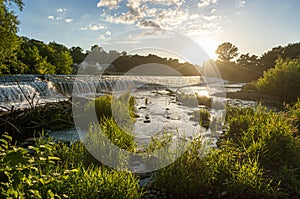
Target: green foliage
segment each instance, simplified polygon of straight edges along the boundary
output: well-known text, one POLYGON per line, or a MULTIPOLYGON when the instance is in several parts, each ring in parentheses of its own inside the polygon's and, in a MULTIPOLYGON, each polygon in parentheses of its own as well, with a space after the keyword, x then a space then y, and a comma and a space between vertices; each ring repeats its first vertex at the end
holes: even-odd
MULTIPOLYGON (((135 148, 134 136, 133 135, 130 131, 129 129, 124 129, 119 126, 115 121, 114 119, 110 118, 111 119, 106 119, 101 126, 101 130, 106 136, 109 139, 117 146, 123 149, 129 150, 133 151, 135 148)), ((97 132, 92 132, 90 133, 94 134, 97 132)))
POLYGON ((263 77, 258 80, 256 84, 259 92, 264 93, 271 95, 278 96, 287 101, 296 101, 300 94, 300 58, 296 59, 286 59, 288 60, 279 59, 277 60, 275 68, 272 68, 265 72, 263 77))
POLYGON ((299 57, 300 55, 300 43, 291 43, 284 47, 280 46, 275 47, 271 50, 263 54, 260 59, 260 66, 262 70, 266 70, 272 68, 274 68, 276 64, 276 60, 281 57, 283 59, 295 59, 299 57))
POLYGON ((6 135, 0 142, 6 146, 1 148, 0 161, 1 166, 0 171, 1 178, 0 193, 0 198, 120 198, 120 196, 127 198, 140 198, 142 194, 142 190, 138 187, 137 180, 132 174, 123 172, 114 171, 102 166, 84 164, 83 159, 85 152, 84 146, 80 143, 75 144, 74 146, 68 147, 60 143, 56 144, 49 140, 40 142, 37 146, 30 147, 30 150, 35 154, 31 155, 28 150, 15 146, 11 147, 7 146, 5 141, 10 138, 6 135))
POLYGON ((70 74, 72 71, 72 67, 73 61, 70 53, 68 49, 63 45, 52 42, 47 45, 40 41, 30 39, 23 37, 23 41, 21 45, 21 49, 18 54, 18 58, 21 62, 27 66, 27 70, 26 73, 41 74, 70 74))
POLYGON ((300 196, 299 182, 300 173, 299 169, 300 165, 300 141, 298 137, 295 137, 295 128, 293 125, 294 118, 297 118, 299 103, 291 108, 289 113, 277 113, 267 110, 260 106, 255 109, 245 108, 228 108, 227 113, 226 125, 227 127, 223 138, 218 140, 218 148, 212 149, 208 155, 203 157, 203 140, 195 140, 188 151, 172 164, 167 167, 157 171, 156 176, 157 180, 155 182, 157 187, 161 187, 165 189, 176 197, 181 198, 200 198, 198 197, 210 198, 296 198, 300 196))
POLYGON ((21 0, 13 1, 1 0, 0 3, 0 36, 1 34, 0 41, 0 74, 7 73, 9 73, 13 71, 10 66, 11 62, 16 62, 16 55, 19 48, 20 47, 21 39, 18 38, 17 33, 18 28, 17 27, 19 23, 14 13, 8 9, 7 3, 15 3, 20 7, 18 8, 22 9, 23 4, 21 0))
POLYGON ((85 113, 88 115, 95 113, 96 113, 97 118, 100 122, 104 119, 113 117, 118 124, 124 127, 130 128, 133 124, 135 115, 134 110, 135 100, 129 93, 125 93, 118 97, 118 96, 105 95, 95 99, 95 100, 91 101, 86 105, 85 109, 85 113))

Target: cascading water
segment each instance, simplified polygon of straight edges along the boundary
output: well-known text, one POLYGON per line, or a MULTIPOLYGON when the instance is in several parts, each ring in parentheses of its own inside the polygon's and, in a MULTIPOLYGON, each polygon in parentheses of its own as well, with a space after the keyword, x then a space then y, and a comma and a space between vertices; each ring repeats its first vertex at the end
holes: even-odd
POLYGON ((72 76, 58 75, 46 76, 24 75, 12 75, 10 76, 0 76, 0 105, 9 108, 14 105, 16 109, 17 108, 29 106, 28 101, 31 101, 41 103, 65 100, 71 96, 72 94, 76 95, 87 96, 92 96, 96 94, 102 94, 107 92, 124 91, 128 90, 128 84, 132 84, 132 80, 129 81, 125 80, 120 80, 116 78, 107 78, 105 79, 94 76, 95 77, 85 76, 72 76))

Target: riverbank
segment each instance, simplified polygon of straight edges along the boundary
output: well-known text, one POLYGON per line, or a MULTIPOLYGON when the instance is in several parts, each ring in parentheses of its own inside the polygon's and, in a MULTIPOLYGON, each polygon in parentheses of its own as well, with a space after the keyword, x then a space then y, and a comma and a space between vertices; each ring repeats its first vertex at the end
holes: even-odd
POLYGON ((284 100, 279 97, 272 96, 258 93, 256 92, 250 91, 246 91, 240 90, 242 91, 232 92, 226 92, 226 98, 235 99, 245 100, 250 101, 254 101, 258 103, 260 103, 266 106, 269 106, 278 108, 282 109, 284 104, 284 100))

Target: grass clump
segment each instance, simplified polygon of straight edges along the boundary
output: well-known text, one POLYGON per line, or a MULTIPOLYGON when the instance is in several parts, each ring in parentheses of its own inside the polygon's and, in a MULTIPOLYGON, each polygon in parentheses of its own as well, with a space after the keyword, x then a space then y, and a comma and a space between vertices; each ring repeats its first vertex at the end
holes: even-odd
POLYGON ((86 105, 85 110, 85 114, 88 115, 95 113, 96 113, 97 118, 100 123, 105 123, 104 121, 108 118, 114 118, 114 119, 119 125, 128 127, 132 126, 134 121, 135 115, 135 98, 132 96, 130 96, 130 93, 126 93, 120 96, 105 95, 97 98, 91 101, 86 105))
POLYGON ((207 109, 202 109, 194 111, 193 110, 191 120, 199 122, 199 124, 207 128, 209 127, 210 123, 211 114, 210 113, 207 109))

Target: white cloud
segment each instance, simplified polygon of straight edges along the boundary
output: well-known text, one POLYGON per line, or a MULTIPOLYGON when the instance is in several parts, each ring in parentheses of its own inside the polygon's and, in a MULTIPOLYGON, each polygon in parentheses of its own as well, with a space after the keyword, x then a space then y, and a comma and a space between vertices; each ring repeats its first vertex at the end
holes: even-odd
POLYGON ((199 8, 204 8, 217 3, 219 1, 217 0, 202 0, 197 4, 199 8))
POLYGON ((48 16, 48 19, 55 21, 59 21, 63 19, 62 17, 48 16))
POLYGON ((111 34, 111 32, 110 31, 106 31, 105 34, 106 35, 110 36, 111 34))
POLYGON ((115 9, 119 6, 117 5, 123 0, 101 0, 97 3, 97 7, 109 7, 111 9, 115 9))
POLYGON ((181 5, 186 1, 182 0, 144 0, 144 2, 152 2, 154 4, 158 4, 169 5, 173 5, 173 4, 177 5, 181 5))
POLYGON ((58 13, 64 13, 68 10, 65 8, 60 8, 56 10, 58 13))
POLYGON ((128 0, 128 6, 131 6, 133 8, 137 8, 141 6, 142 2, 142 0, 128 0))
POLYGON ((53 20, 55 20, 55 17, 53 16, 48 16, 48 19, 53 20))
POLYGON ((89 30, 96 31, 105 29, 107 28, 103 25, 90 24, 85 27, 80 29, 83 30, 89 30))
POLYGON ((238 7, 244 7, 246 3, 246 1, 244 0, 239 0, 237 6, 238 7))
POLYGON ((73 22, 73 19, 71 18, 66 18, 65 21, 66 23, 70 23, 73 22))
POLYGON ((105 40, 105 35, 99 35, 97 39, 100 40, 105 40))
POLYGON ((207 21, 214 21, 220 19, 220 16, 214 15, 210 15, 212 16, 203 16, 203 18, 207 21))

